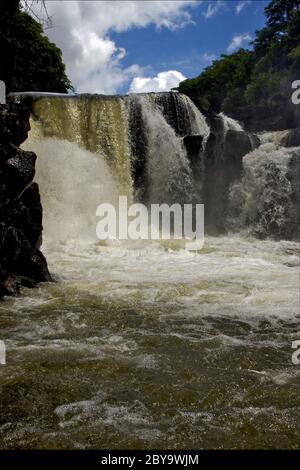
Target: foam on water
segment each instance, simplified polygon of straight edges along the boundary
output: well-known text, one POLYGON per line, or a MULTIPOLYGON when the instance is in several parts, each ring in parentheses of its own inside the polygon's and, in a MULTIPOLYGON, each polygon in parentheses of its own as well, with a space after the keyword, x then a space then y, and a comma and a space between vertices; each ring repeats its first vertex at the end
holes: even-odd
MULTIPOLYGON (((178 241, 118 241, 103 243, 95 241, 95 208, 102 202, 114 202, 125 188, 133 196, 125 122, 120 98, 69 99, 67 104, 58 96, 55 106, 50 96, 35 107, 45 121, 33 124, 33 133, 25 146, 38 154, 36 179, 39 184, 44 210, 44 251, 51 269, 58 281, 22 291, 22 297, 4 300, 0 306, 1 339, 6 340, 8 364, 0 369, 1 397, 0 433, 1 448, 276 448, 299 446, 299 375, 291 361, 292 341, 299 338, 299 244, 291 241, 258 240, 249 236, 233 235, 206 238, 203 249, 197 253, 187 252, 178 241)), ((189 102, 180 97, 163 95, 125 99, 140 101, 150 147, 146 148, 151 197, 161 199, 175 196, 171 184, 183 194, 190 186, 190 170, 181 134, 188 127, 205 138, 207 129, 189 102), (167 165, 160 164, 165 152, 167 165), (180 119, 181 113, 191 118, 180 119)), ((258 175, 264 198, 268 193, 261 165, 270 164, 283 183, 281 191, 287 192, 286 175, 290 160, 290 150, 279 150, 267 141, 262 147, 245 158, 246 175, 241 184, 249 207, 249 202, 251 185, 258 175)), ((237 123, 224 118, 226 128, 239 130, 237 123)))
POLYGON ((300 148, 284 148, 279 146, 278 133, 269 133, 265 138, 261 146, 243 158, 243 178, 231 187, 229 210, 234 217, 229 217, 228 224, 231 228, 237 227, 241 231, 247 231, 257 236, 263 237, 267 236, 288 239, 299 237, 298 220, 299 187, 298 178, 299 174, 300 148))
POLYGON ((60 283, 41 286, 35 290, 24 290, 22 298, 5 300, 1 306, 1 330, 7 346, 9 364, 0 370, 3 409, 1 413, 0 436, 4 447, 39 448, 83 448, 116 447, 133 448, 138 445, 148 448, 183 447, 283 447, 295 447, 299 441, 299 376, 291 362, 291 344, 297 337, 299 321, 299 272, 296 264, 298 245, 292 242, 280 242, 224 237, 207 239, 203 254, 192 254, 183 250, 173 251, 158 244, 143 250, 133 246, 100 246, 94 243, 70 241, 59 245, 46 244, 46 253, 50 268, 60 279, 60 283), (11 402, 12 390, 16 398, 11 402), (35 424, 28 428, 28 420, 35 424))

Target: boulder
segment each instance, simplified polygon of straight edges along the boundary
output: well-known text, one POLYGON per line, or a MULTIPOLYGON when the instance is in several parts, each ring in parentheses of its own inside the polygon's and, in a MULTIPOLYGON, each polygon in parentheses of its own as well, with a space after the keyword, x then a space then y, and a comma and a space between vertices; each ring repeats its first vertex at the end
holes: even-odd
POLYGON ((280 144, 285 147, 295 147, 300 146, 300 127, 293 129, 287 131, 281 140, 280 144))

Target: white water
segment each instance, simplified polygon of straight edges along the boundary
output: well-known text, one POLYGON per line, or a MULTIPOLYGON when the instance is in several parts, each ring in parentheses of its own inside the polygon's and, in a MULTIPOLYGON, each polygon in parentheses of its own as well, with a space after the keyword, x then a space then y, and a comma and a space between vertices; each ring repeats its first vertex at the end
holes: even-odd
POLYGON ((280 148, 279 144, 284 132, 270 133, 260 136, 262 142, 261 146, 243 158, 243 178, 231 188, 230 203, 232 212, 237 218, 229 221, 232 227, 237 223, 239 230, 250 230, 252 234, 260 236, 270 236, 274 234, 283 238, 289 238, 296 231, 298 204, 293 201, 297 183, 297 166, 292 162, 300 159, 300 148, 280 148), (294 175, 292 179, 290 174, 294 175))
POLYGON ((97 207, 101 202, 105 202, 117 205, 119 192, 117 184, 103 156, 95 154, 81 148, 78 144, 55 138, 46 138, 41 140, 27 141, 24 147, 33 151, 39 156, 36 165, 36 180, 39 184, 43 211, 44 239, 58 242, 70 240, 91 241, 96 241, 95 216, 97 207))
POLYGON ((243 131, 243 129, 241 125, 235 120, 227 116, 223 113, 221 113, 218 115, 222 118, 224 126, 225 132, 228 132, 228 130, 241 131, 243 131))
MULTIPOLYGON (((291 362, 291 342, 299 338, 299 244, 289 241, 259 240, 246 236, 207 237, 202 252, 188 253, 180 241, 148 242, 115 242, 103 246, 93 239, 96 226, 95 207, 102 202, 113 202, 122 190, 122 176, 110 158, 110 142, 101 131, 99 145, 93 154, 79 144, 55 137, 43 138, 33 132, 25 146, 38 154, 36 181, 39 183, 44 211, 44 251, 51 271, 57 276, 58 283, 42 285, 32 290, 24 289, 20 298, 5 300, 0 307, 2 336, 6 343, 9 357, 7 367, 0 368, 1 402, 0 438, 3 447, 37 448, 296 448, 299 444, 299 371, 291 362)), ((166 195, 168 190, 163 184, 173 180, 178 182, 180 174, 188 187, 190 175, 181 141, 159 111, 142 104, 151 146, 149 164, 153 197, 166 195), (167 158, 169 165, 164 166, 162 158, 167 158)), ((269 196, 261 165, 274 164, 285 182, 287 152, 266 146, 244 157, 247 174, 239 191, 253 198, 250 185, 259 182, 263 197, 269 196)), ((116 128, 112 127, 113 145, 119 152, 118 162, 124 162, 124 153, 118 142, 116 128)), ((102 122, 109 128, 107 116, 102 115, 102 122)), ((127 173, 124 187, 131 187, 127 173)))
POLYGON ((59 282, 42 286, 34 290, 24 290, 20 298, 6 300, 1 306, 1 332, 7 346, 9 360, 6 367, 0 369, 0 380, 3 385, 0 436, 3 447, 24 448, 183 448, 266 448, 297 447, 299 442, 299 369, 291 364, 291 342, 299 338, 299 288, 298 245, 292 242, 260 241, 235 237, 207 238, 201 254, 192 254, 175 245, 154 243, 138 243, 107 246, 76 239, 60 242, 46 238, 44 249, 51 271, 55 273, 59 282))
MULTIPOLYGON (((148 151, 147 172, 149 183, 149 200, 153 203, 176 203, 184 201, 187 203, 192 192, 192 176, 191 171, 182 139, 176 135, 175 131, 166 121, 162 113, 148 96, 142 96, 135 98, 140 101, 148 142, 148 151)), ((196 121, 192 120, 194 127, 196 127, 196 121)))

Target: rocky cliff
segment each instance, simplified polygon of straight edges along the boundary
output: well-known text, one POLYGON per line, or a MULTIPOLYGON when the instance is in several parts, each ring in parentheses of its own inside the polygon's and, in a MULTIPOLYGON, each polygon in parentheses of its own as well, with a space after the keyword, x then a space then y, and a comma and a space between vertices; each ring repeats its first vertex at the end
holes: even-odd
POLYGON ((275 106, 246 106, 243 108, 236 108, 231 117, 242 123, 246 130, 252 132, 275 131, 279 131, 287 129, 293 129, 299 127, 300 123, 300 106, 294 105, 290 99, 287 103, 275 106))
POLYGON ((29 123, 30 112, 25 105, 11 103, 0 105, 0 297, 17 294, 21 286, 32 287, 39 282, 51 281, 51 276, 48 269, 46 260, 40 250, 42 235, 42 208, 40 200, 38 185, 34 182, 36 154, 24 151, 18 147, 26 140, 30 128, 29 123))
MULTIPOLYGON (((271 132, 282 131, 288 129, 294 129, 300 127, 300 106, 292 103, 290 95, 284 104, 263 105, 255 104, 242 107, 235 107, 234 111, 230 112, 226 112, 227 115, 241 124, 246 132, 252 133, 271 132)), ((206 116, 208 123, 213 125, 215 117, 217 114, 213 109, 208 101, 200 97, 195 93, 189 93, 188 95, 202 113, 206 116)))

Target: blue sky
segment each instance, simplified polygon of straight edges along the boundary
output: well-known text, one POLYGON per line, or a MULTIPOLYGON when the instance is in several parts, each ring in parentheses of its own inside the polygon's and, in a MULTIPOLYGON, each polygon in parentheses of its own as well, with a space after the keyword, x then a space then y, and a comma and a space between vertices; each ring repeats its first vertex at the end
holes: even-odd
MULTIPOLYGON (((265 22, 264 8, 270 2, 262 0, 255 0, 248 4, 237 14, 236 9, 238 4, 242 4, 237 0, 229 0, 219 12, 209 18, 204 18, 203 13, 207 11, 208 4, 213 2, 206 1, 191 10, 191 14, 193 23, 189 24, 182 28, 173 31, 165 28, 157 29, 153 24, 143 29, 135 29, 122 33, 112 33, 110 37, 126 49, 127 53, 124 59, 124 65, 128 66, 133 62, 137 63, 142 67, 148 68, 145 75, 154 76, 161 71, 174 69, 179 71, 188 78, 199 75, 202 69, 211 63, 211 57, 217 58, 223 53, 228 53, 227 49, 234 35, 239 34, 248 34, 253 38, 256 30, 262 28, 265 22)), ((242 47, 250 47, 247 40, 242 43, 242 47)), ((121 88, 121 92, 127 92, 126 86, 121 88)))
POLYGON ((54 25, 45 32, 62 50, 68 73, 77 92, 103 93, 108 94, 147 91, 159 91, 168 90, 178 84, 183 78, 196 76, 217 57, 221 54, 236 51, 240 46, 247 47, 256 30, 262 28, 265 22, 264 8, 270 1, 264 0, 126 0, 119 1, 104 0, 46 0, 47 8, 54 25))

